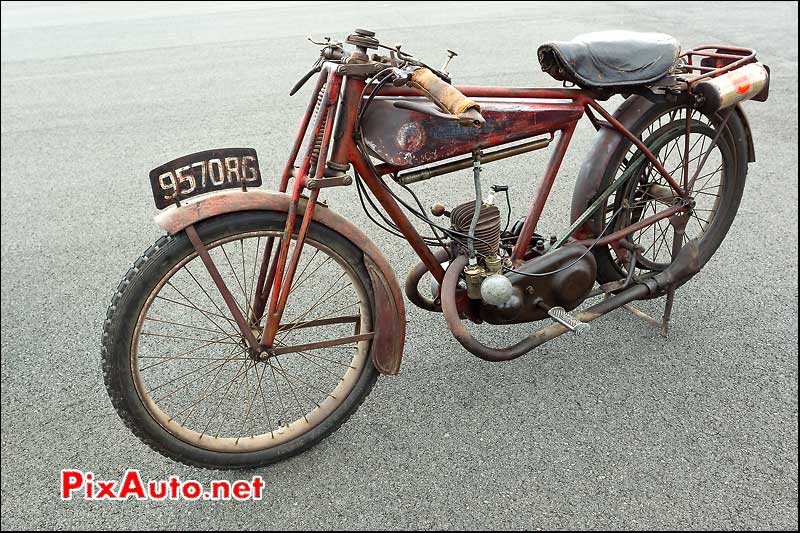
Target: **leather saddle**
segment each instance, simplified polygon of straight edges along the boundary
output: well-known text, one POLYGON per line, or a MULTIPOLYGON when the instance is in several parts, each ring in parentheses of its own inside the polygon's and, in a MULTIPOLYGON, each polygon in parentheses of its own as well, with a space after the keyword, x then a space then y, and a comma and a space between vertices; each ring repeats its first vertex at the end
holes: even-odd
POLYGON ((587 89, 611 89, 644 85, 655 81, 673 72, 679 61, 680 45, 673 37, 658 33, 642 33, 626 31, 607 31, 581 35, 570 41, 558 41, 542 44, 538 50, 538 58, 543 70, 559 81, 567 81, 587 89))

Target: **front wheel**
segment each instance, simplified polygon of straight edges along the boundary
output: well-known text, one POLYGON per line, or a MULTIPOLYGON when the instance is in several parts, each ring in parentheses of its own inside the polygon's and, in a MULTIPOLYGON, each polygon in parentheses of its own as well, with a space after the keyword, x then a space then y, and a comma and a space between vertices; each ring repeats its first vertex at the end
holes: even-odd
MULTIPOLYGON (((337 429, 356 410, 373 387, 378 374, 369 356, 371 339, 290 353, 261 360, 250 357, 236 324, 199 257, 184 233, 162 238, 137 261, 119 285, 105 321, 102 349, 105 383, 113 404, 123 421, 144 442, 167 457, 191 465, 213 468, 249 468, 277 462, 311 447, 337 429)), ((374 309, 373 291, 361 252, 341 235, 312 221, 276 340, 276 346, 292 346, 347 337, 373 331, 374 309)), ((220 216, 197 224, 196 228, 244 316, 249 317, 257 338, 265 321, 254 322, 250 306, 266 241, 272 237, 277 245, 285 223, 285 213, 245 212, 220 216)))

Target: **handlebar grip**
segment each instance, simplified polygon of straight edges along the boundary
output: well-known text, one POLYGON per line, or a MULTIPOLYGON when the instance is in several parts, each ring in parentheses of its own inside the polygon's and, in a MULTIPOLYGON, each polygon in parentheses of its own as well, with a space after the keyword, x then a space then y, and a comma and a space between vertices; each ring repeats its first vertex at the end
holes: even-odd
POLYGON ((457 89, 437 76, 427 68, 420 68, 412 74, 410 84, 423 92, 438 106, 444 111, 457 117, 460 123, 481 127, 485 121, 481 115, 479 104, 468 98, 457 89))

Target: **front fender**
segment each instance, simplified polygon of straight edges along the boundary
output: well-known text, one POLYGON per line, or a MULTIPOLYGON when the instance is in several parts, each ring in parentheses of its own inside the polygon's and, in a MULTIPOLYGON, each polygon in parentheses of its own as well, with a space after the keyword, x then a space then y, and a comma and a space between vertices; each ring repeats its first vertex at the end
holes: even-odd
MULTIPOLYGON (((322 204, 318 204, 313 213, 313 220, 344 236, 364 254, 365 264, 372 283, 375 300, 375 335, 372 342, 371 355, 376 368, 382 374, 395 375, 399 373, 404 346, 406 322, 403 298, 396 276, 384 255, 370 239, 358 227, 322 204)), ((230 190, 193 198, 183 202, 181 207, 170 207, 155 216, 155 222, 164 230, 173 235, 178 233, 188 226, 209 218, 232 212, 261 210, 265 211, 288 212, 291 199, 287 194, 256 189, 246 191, 230 190)), ((298 210, 298 216, 305 212, 306 200, 302 198, 298 210)))

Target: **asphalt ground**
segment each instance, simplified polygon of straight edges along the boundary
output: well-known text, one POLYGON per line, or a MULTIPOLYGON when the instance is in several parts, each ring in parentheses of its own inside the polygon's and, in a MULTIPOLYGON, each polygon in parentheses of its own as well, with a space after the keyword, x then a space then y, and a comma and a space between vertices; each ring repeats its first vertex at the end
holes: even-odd
MULTIPOLYGON (((339 528, 564 528, 797 529, 797 374, 798 348, 797 195, 797 4, 768 2, 672 4, 643 2, 563 3, 364 3, 87 4, 2 4, 2 528, 221 528, 262 529, 339 528), (699 276, 679 291, 669 339, 624 312, 598 320, 589 337, 563 337, 514 362, 492 365, 468 355, 449 334, 442 318, 409 306, 405 360, 400 377, 382 378, 360 410, 336 434, 303 455, 258 471, 268 483, 262 502, 97 503, 59 500, 59 470, 74 467, 111 479, 134 467, 146 478, 238 479, 241 474, 199 470, 170 462, 141 444, 122 424, 107 398, 100 370, 99 340, 105 309, 122 274, 158 235, 146 172, 176 156, 218 146, 255 147, 267 182, 276 183, 309 93, 289 99, 287 92, 317 56, 306 34, 344 36, 355 27, 366 27, 437 65, 448 47, 460 52, 450 68, 458 84, 556 86, 539 68, 534 54, 538 43, 596 30, 619 28, 670 33, 687 46, 716 42, 754 47, 773 72, 770 101, 747 104, 758 160, 751 168, 739 215, 721 249, 699 276)), ((553 233, 566 226, 574 178, 594 133, 589 124, 580 124, 541 224, 553 233)), ((485 181, 510 184, 515 214, 524 213, 547 158, 542 153, 487 166, 485 181)), ((366 229, 403 276, 416 261, 410 247, 370 226, 350 188, 326 193, 332 207, 366 229)), ((424 202, 451 205, 470 199, 471 179, 462 176, 416 186, 424 202)), ((531 329, 520 325, 506 334, 519 338, 531 329)), ((657 314, 656 302, 642 307, 657 314)))

